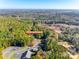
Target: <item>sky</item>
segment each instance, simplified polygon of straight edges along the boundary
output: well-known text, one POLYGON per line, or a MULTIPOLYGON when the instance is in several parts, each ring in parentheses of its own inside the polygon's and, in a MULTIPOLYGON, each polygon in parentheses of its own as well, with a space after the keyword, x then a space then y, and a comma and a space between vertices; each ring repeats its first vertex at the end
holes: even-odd
POLYGON ((79 0, 0 0, 0 9, 79 9, 79 0))

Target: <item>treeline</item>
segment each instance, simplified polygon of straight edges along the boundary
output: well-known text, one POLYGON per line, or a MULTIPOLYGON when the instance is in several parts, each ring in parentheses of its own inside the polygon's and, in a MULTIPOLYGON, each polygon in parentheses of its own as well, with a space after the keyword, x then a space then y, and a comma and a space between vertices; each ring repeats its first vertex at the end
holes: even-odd
POLYGON ((22 21, 24 20, 20 21, 15 19, 16 18, 8 17, 0 17, 0 47, 4 47, 5 48, 9 46, 25 46, 29 44, 29 42, 30 44, 33 39, 32 35, 30 38, 27 34, 25 34, 26 31, 31 30, 32 25, 32 21, 28 20, 29 21, 22 21))
POLYGON ((75 25, 79 25, 79 21, 78 18, 77 18, 74 16, 70 16, 63 14, 61 14, 57 13, 57 14, 50 16, 52 15, 41 15, 35 18, 37 20, 39 20, 44 23, 49 24, 55 24, 59 23, 62 24, 75 25))
POLYGON ((59 38, 70 43, 70 44, 74 45, 74 47, 77 53, 79 52, 79 29, 77 28, 72 28, 74 29, 70 28, 65 28, 60 35, 59 38))
MULTIPOLYGON (((41 59, 45 58, 46 59, 70 59, 69 55, 65 52, 67 51, 67 49, 62 46, 57 44, 58 40, 58 33, 57 33, 53 30, 49 29, 45 27, 40 26, 41 23, 36 21, 28 20, 17 20, 16 18, 10 17, 0 17, 0 53, 1 53, 2 50, 6 48, 11 46, 24 47, 30 45, 33 40, 36 39, 47 39, 46 48, 46 56, 43 55, 43 52, 41 48, 40 47, 40 51, 38 53, 39 56, 35 55, 34 57, 33 55, 31 59, 37 59, 37 58, 41 59), (43 31, 43 34, 37 35, 30 35, 24 34, 28 31, 43 31), (66 54, 64 55, 63 56, 64 53, 66 54)), ((1 54, 0 57, 2 59, 1 56, 1 54)))

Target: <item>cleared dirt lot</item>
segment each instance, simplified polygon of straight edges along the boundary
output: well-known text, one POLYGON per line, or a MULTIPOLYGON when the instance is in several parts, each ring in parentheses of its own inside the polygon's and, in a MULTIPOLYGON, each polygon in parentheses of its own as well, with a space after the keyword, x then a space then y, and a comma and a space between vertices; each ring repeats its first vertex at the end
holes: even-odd
MULTIPOLYGON (((68 49, 68 47, 72 46, 67 43, 69 42, 58 42, 58 44, 63 46, 68 49)), ((79 54, 74 54, 74 55, 69 52, 67 52, 72 59, 79 59, 79 54)))

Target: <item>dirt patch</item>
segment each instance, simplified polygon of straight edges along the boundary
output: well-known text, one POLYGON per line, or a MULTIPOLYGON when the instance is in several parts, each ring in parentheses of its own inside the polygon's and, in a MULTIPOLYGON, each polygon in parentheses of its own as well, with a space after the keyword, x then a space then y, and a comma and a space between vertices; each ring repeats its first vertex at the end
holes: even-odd
MULTIPOLYGON (((63 46, 68 49, 68 47, 69 47, 73 45, 69 45, 68 42, 58 42, 58 44, 63 46)), ((79 54, 72 55, 70 52, 67 52, 72 59, 79 59, 79 54)))

